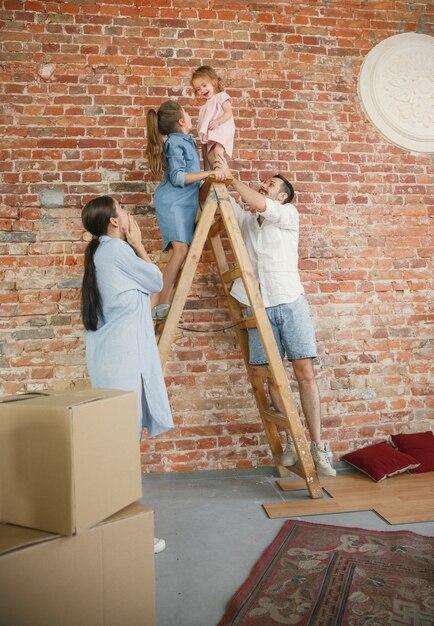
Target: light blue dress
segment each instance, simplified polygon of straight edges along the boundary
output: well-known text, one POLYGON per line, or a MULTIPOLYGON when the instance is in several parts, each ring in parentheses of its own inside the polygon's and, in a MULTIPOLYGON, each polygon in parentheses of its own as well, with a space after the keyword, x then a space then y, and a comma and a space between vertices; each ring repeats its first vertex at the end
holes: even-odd
POLYGON ((102 302, 103 318, 98 321, 97 331, 86 331, 86 353, 87 365, 93 387, 101 387, 135 391, 137 396, 139 421, 138 428, 141 437, 143 427, 147 428, 149 436, 154 436, 173 428, 173 421, 160 361, 151 315, 149 294, 160 291, 162 287, 162 274, 156 265, 144 261, 138 257, 128 243, 118 238, 102 236, 94 257, 97 283, 102 302))
POLYGON ((187 173, 200 172, 200 158, 194 141, 190 134, 176 133, 171 133, 164 145, 165 165, 164 178, 157 188, 154 197, 154 203, 158 222, 163 240, 163 251, 167 248, 172 241, 178 241, 190 244, 193 236, 196 215, 197 213, 200 182, 185 185, 185 177, 187 173))

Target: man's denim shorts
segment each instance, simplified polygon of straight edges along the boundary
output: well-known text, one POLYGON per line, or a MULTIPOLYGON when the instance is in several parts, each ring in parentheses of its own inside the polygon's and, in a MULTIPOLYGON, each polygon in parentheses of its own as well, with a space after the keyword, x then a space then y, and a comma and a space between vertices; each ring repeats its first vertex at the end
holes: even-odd
MULTIPOLYGON (((294 302, 266 308, 269 319, 281 358, 283 359, 286 353, 289 360, 308 358, 315 358, 317 354, 314 328, 308 302, 302 293, 294 302)), ((248 329, 249 345, 249 360, 251 365, 266 365, 268 361, 257 328, 248 329)), ((247 310, 247 316, 252 316, 252 310, 248 305, 247 310)))

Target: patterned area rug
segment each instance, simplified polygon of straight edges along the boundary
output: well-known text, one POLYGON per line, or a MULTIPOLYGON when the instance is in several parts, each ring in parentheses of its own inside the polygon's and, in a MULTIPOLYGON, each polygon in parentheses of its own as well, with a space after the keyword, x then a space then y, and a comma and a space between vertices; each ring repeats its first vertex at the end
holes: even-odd
POLYGON ((426 537, 407 531, 377 531, 317 524, 302 521, 290 520, 285 523, 277 536, 256 564, 247 580, 234 597, 218 626, 269 626, 294 624, 300 626, 369 626, 402 625, 425 626, 434 625, 434 538, 426 537))

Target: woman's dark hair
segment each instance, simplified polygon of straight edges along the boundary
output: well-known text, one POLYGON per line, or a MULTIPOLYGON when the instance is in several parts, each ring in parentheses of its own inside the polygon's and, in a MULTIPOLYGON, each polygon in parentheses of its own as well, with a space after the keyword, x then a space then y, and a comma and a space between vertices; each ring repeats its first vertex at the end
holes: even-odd
POLYGON ((294 197, 295 192, 293 187, 291 183, 281 174, 280 173, 276 173, 275 175, 274 173, 274 178, 279 178, 282 182, 281 191, 287 194, 287 198, 286 203, 290 203, 294 197))
POLYGON ((84 272, 81 293, 81 312, 83 324, 86 330, 97 331, 98 318, 102 313, 101 297, 97 286, 94 259, 94 255, 99 245, 99 237, 106 234, 111 216, 116 218, 116 209, 115 200, 109 196, 102 196, 92 200, 85 205, 82 211, 82 222, 85 229, 93 235, 93 238, 86 247, 84 257, 84 272))

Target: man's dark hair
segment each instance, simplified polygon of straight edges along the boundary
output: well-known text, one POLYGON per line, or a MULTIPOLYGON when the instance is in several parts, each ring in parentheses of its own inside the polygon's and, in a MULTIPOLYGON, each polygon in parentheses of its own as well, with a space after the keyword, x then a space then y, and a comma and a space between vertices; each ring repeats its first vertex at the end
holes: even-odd
POLYGON ((287 194, 287 198, 286 203, 290 203, 294 197, 295 192, 293 187, 291 183, 281 174, 277 173, 273 175, 275 179, 276 178, 280 179, 283 183, 282 188, 281 186, 281 191, 287 194))

